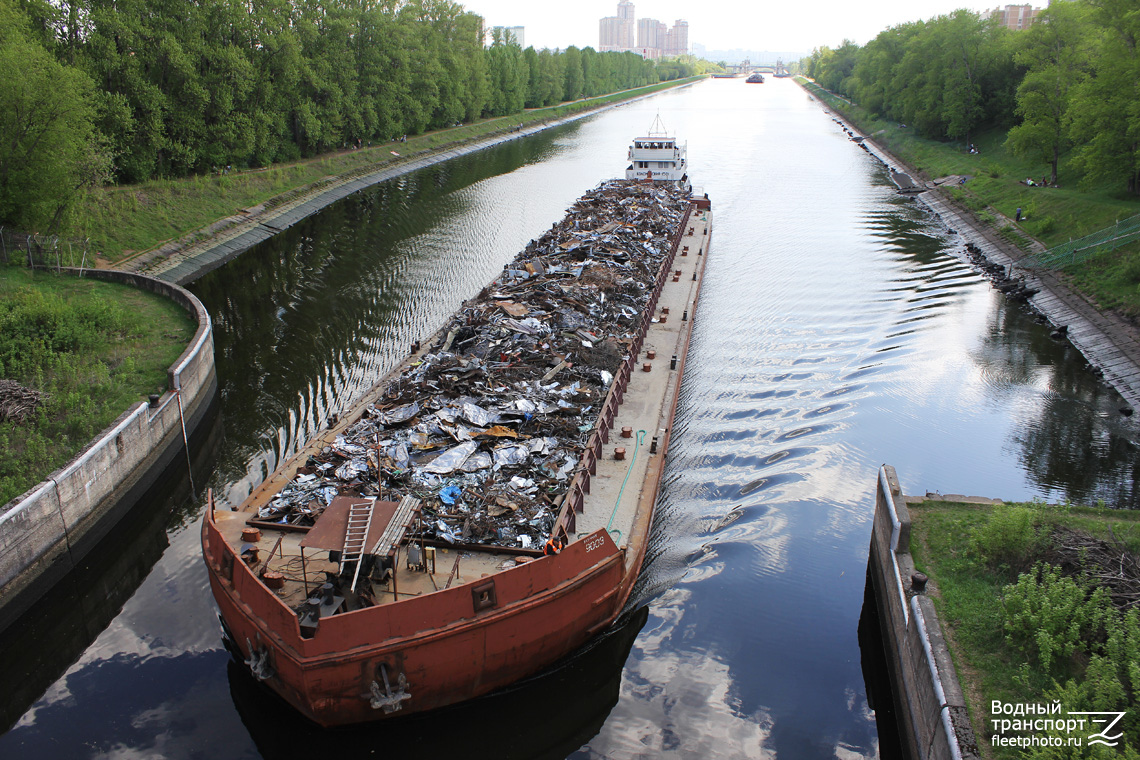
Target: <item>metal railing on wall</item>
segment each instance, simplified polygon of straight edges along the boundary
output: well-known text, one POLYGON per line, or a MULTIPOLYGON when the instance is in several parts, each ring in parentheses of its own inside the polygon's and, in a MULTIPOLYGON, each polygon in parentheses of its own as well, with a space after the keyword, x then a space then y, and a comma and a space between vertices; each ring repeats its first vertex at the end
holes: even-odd
POLYGON ((1108 227, 1075 240, 1071 240, 1028 258, 1023 261, 1021 265, 1045 269, 1058 269, 1074 264, 1081 263, 1099 254, 1110 252, 1124 245, 1140 239, 1140 213, 1108 227))
POLYGON ((21 262, 28 266, 45 267, 60 269, 68 267, 87 268, 94 267, 94 256, 90 249, 90 239, 79 240, 64 238, 54 235, 29 234, 16 232, 0 226, 0 263, 5 264, 21 262))

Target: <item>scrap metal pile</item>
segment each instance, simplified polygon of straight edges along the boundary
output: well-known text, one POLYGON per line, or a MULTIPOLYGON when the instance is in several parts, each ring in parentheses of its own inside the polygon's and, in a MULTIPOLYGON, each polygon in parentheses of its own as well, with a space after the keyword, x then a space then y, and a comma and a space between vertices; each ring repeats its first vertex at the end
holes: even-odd
POLYGON ((581 197, 561 222, 526 247, 492 284, 463 306, 419 360, 388 380, 385 392, 327 448, 308 461, 291 483, 261 510, 260 518, 309 526, 339 492, 395 500, 410 493, 423 501, 423 535, 449 542, 537 548, 546 540, 610 385, 635 336, 660 266, 668 253, 688 202, 688 191, 615 179, 581 197))

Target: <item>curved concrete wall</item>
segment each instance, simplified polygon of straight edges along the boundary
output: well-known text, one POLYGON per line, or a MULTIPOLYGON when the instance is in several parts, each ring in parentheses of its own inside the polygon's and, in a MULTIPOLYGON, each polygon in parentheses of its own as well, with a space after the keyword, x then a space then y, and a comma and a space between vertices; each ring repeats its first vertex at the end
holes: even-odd
POLYGON ((168 370, 168 389, 152 403, 141 402, 125 412, 66 465, 26 493, 0 508, 0 607, 6 611, 0 619, 0 630, 34 600, 29 588, 49 584, 72 569, 115 517, 141 496, 139 487, 148 485, 183 447, 183 422, 187 435, 205 412, 216 389, 211 319, 197 297, 177 285, 141 275, 108 270, 67 270, 73 274, 129 284, 169 297, 193 315, 199 323, 195 336, 179 358, 168 370))

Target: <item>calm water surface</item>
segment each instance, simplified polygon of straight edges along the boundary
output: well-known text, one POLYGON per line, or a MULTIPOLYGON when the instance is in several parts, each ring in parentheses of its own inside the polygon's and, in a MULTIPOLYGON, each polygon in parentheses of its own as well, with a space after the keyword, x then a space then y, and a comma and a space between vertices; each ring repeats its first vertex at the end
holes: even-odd
MULTIPOLYGON (((861 670, 858 635, 877 466, 894 464, 907 493, 933 491, 1137 506, 1138 428, 1116 414, 1122 400, 1092 377, 1083 360, 961 262, 957 240, 913 202, 898 197, 879 165, 851 143, 823 110, 791 82, 771 79, 761 88, 719 79, 616 109, 575 125, 404 178, 342 202, 194 284, 215 319, 223 436, 205 477, 223 502, 238 502, 333 413, 345 407, 495 274, 527 241, 549 227, 584 190, 623 170, 626 146, 660 112, 667 126, 688 142, 692 177, 714 201, 715 233, 649 562, 628 622, 563 667, 510 693, 427 718, 330 734, 310 730, 227 661, 199 550, 200 500, 173 498, 152 507, 165 517, 160 559, 145 559, 141 584, 89 647, 44 666, 64 673, 31 707, 15 706, 15 726, 0 738, 0 756, 29 758, 370 756, 389 752, 497 757, 845 758, 878 755, 880 745, 861 670)), ((28 654, 51 660, 31 641, 28 654)))

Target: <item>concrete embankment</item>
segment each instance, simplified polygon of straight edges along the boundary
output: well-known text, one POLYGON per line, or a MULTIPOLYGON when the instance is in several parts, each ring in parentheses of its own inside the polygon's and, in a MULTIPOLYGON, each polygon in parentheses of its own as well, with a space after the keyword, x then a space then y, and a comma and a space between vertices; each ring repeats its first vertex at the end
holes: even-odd
MULTIPOLYGON (((969 261, 971 249, 986 260, 1006 270, 1008 279, 1019 281, 1028 292, 1036 291, 1028 300, 1031 307, 1042 315, 1073 344, 1127 402, 1129 411, 1140 408, 1140 328, 1119 315, 1101 310, 1063 280, 1059 273, 1028 266, 1028 254, 1000 236, 995 228, 976 219, 972 213, 954 203, 935 182, 922 180, 918 173, 834 112, 834 117, 861 147, 890 170, 890 176, 901 192, 915 198, 941 220, 960 240, 959 256, 969 261)), ((1032 240, 1032 252, 1044 251, 1044 245, 1032 240)), ((1011 220, 1000 218, 1002 222, 1012 224, 1011 220)))
POLYGON ((177 456, 184 456, 186 439, 206 413, 217 390, 211 320, 200 300, 179 286, 137 274, 105 270, 85 270, 84 276, 126 283, 170 298, 196 317, 198 328, 188 347, 168 370, 167 391, 126 411, 76 457, 31 490, 0 508, 0 631, 27 610, 43 592, 75 567, 113 526, 118 517, 130 509, 177 456))
POLYGON ((925 577, 915 571, 909 548, 911 524, 909 513, 894 468, 884 464, 880 469, 875 491, 875 511, 868 563, 868 575, 878 610, 882 640, 903 749, 907 756, 916 760, 958 760, 978 757, 978 748, 964 699, 934 605, 925 593, 925 577))
MULTIPOLYGON (((221 266, 255 245, 264 241, 335 202, 376 184, 437 164, 474 153, 656 95, 657 92, 616 102, 563 117, 522 127, 514 131, 408 157, 406 161, 374 171, 355 172, 329 181, 307 193, 299 194, 286 201, 250 209, 248 213, 226 218, 186 238, 170 242, 118 265, 120 269, 142 272, 165 281, 184 285, 221 266)), ((394 142, 393 146, 398 152, 400 144, 394 142)), ((692 86, 691 82, 678 87, 692 86)))

